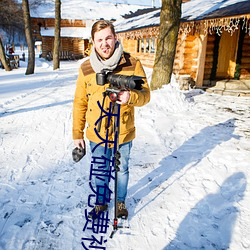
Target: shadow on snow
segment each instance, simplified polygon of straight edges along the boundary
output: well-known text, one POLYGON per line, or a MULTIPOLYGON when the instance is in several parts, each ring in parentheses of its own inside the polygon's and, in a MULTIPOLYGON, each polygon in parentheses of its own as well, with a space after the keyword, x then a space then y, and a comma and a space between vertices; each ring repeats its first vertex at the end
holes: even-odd
POLYGON ((39 110, 41 109, 53 107, 63 105, 70 103, 74 102, 72 101, 74 100, 67 100, 65 101, 57 102, 49 104, 40 105, 35 107, 26 108, 22 108, 17 110, 11 111, 6 111, 2 113, 0 113, 0 117, 6 117, 6 116, 18 114, 31 111, 39 110))
POLYGON ((191 209, 184 219, 181 223, 176 233, 176 237, 163 249, 166 250, 195 249, 229 249, 232 233, 239 210, 234 204, 243 199, 247 183, 246 176, 241 171, 232 175, 226 179, 216 194, 208 194, 204 199, 197 203, 195 207, 191 209))
MULTIPOLYGON (((181 170, 189 165, 189 166, 185 172, 191 168, 196 167, 199 162, 209 154, 214 148, 222 143, 227 141, 233 138, 239 139, 239 136, 235 136, 233 133, 235 128, 235 119, 230 119, 226 121, 212 126, 210 126, 205 128, 185 142, 177 149, 170 155, 161 160, 158 167, 138 181, 136 184, 129 188, 128 192, 130 197, 132 197, 136 200, 148 195, 155 189, 165 182, 175 173, 181 170)), ((174 182, 172 182, 147 203, 144 207, 149 203, 155 199, 169 187, 174 182)), ((143 207, 136 212, 137 214, 143 207)))

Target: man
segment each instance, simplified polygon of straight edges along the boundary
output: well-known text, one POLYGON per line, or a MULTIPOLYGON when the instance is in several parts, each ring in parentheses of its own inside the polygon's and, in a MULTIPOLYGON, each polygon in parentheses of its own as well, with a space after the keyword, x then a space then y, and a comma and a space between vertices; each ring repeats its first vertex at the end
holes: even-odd
MULTIPOLYGON (((128 217, 128 212, 125 203, 127 193, 128 179, 129 175, 128 164, 132 142, 135 137, 134 114, 134 106, 142 106, 149 102, 150 98, 150 91, 143 68, 140 62, 124 52, 121 44, 118 40, 112 22, 101 20, 95 23, 92 27, 91 35, 93 43, 93 49, 89 59, 83 62, 79 70, 73 106, 73 139, 76 147, 85 147, 84 134, 85 125, 87 122, 86 136, 90 143, 93 158, 104 156, 111 160, 113 143, 108 143, 108 149, 105 154, 105 147, 102 143, 101 138, 108 138, 109 142, 114 141, 114 135, 111 123, 104 118, 102 122, 99 134, 96 133, 95 124, 100 116, 100 108, 97 103, 102 103, 103 99, 103 94, 110 84, 98 85, 96 81, 96 74, 101 73, 104 69, 112 72, 112 74, 119 74, 129 76, 133 75, 143 77, 142 90, 132 89, 122 89, 118 94, 116 103, 121 105, 120 110, 119 151, 121 155, 118 175, 117 212, 117 217, 128 217)), ((110 194, 109 190, 103 188, 109 186, 109 180, 108 176, 101 178, 95 176, 95 192, 97 196, 95 207, 89 214, 91 216, 98 216, 98 213, 106 210, 110 199, 110 194)), ((105 98, 103 110, 109 111, 111 99, 105 98)), ((107 163, 103 173, 109 169, 110 162, 107 163)))

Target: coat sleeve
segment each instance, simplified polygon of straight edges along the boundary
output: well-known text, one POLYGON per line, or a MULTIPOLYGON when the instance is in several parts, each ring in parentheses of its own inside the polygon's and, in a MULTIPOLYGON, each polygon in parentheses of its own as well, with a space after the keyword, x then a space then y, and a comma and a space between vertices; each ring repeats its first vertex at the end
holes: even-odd
POLYGON ((85 127, 86 119, 86 115, 88 104, 88 99, 87 94, 85 81, 85 77, 80 67, 76 84, 76 88, 75 93, 73 104, 73 125, 72 132, 73 140, 78 139, 83 139, 84 135, 83 131, 85 127))
POLYGON ((150 101, 150 89, 148 85, 147 78, 141 63, 139 60, 137 60, 134 75, 141 76, 143 77, 144 84, 142 86, 142 90, 138 90, 134 89, 130 91, 130 98, 128 104, 129 105, 140 107, 146 104, 150 101))

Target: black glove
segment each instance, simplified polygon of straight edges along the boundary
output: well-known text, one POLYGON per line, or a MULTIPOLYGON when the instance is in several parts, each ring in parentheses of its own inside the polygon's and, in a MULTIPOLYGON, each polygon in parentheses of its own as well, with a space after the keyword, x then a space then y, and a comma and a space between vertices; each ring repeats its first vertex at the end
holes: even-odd
POLYGON ((86 149, 81 147, 80 145, 80 147, 76 147, 72 152, 72 156, 74 161, 77 162, 78 162, 83 158, 86 153, 86 149))

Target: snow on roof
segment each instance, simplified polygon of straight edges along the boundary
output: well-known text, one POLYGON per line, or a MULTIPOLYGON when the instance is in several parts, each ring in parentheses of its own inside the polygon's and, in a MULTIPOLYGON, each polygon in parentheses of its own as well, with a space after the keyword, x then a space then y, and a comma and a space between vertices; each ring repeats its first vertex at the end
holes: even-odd
MULTIPOLYGON (((134 12, 139 9, 145 8, 149 8, 150 6, 135 5, 129 4, 118 4, 107 2, 98 2, 91 0, 84 0, 86 1, 78 0, 61 0, 62 4, 61 5, 61 19, 69 19, 76 20, 74 19, 85 20, 96 20, 101 18, 110 20, 113 19, 119 19, 122 15, 127 14, 134 12)), ((51 1, 48 0, 47 2, 39 6, 37 9, 30 9, 31 17, 50 18, 54 18, 55 16, 54 9, 55 11, 55 4, 51 1)))
MULTIPOLYGON (((250 13, 250 0, 192 0, 182 4, 182 15, 181 17, 182 21, 189 21, 205 19, 228 16, 238 15, 250 13)), ((117 32, 119 32, 137 29, 145 27, 155 26, 160 24, 160 14, 161 8, 157 8, 151 12, 145 14, 134 16, 133 14, 131 18, 117 20, 114 24, 117 32)))
POLYGON ((231 15, 236 15, 250 13, 250 1, 248 0, 202 0, 204 1, 198 0, 190 0, 192 1, 186 3, 182 5, 182 19, 187 21, 198 20, 204 19, 211 18, 226 16, 225 11, 224 15, 222 9, 226 9, 230 8, 236 10, 233 12, 231 12, 231 15), (219 16, 209 17, 211 14, 215 12, 216 11, 221 14, 219 16), (221 12, 218 11, 220 10, 221 12))
MULTIPOLYGON (((91 28, 77 27, 61 27, 61 37, 75 37, 85 39, 89 39, 91 36, 91 28)), ((40 30, 42 36, 54 36, 54 30, 56 29, 49 27, 51 28, 45 28, 47 29, 41 28, 41 32, 40 30)))
POLYGON ((147 27, 159 25, 160 21, 160 9, 157 9, 153 11, 152 12, 141 15, 136 16, 132 18, 124 19, 120 19, 115 22, 114 23, 116 31, 117 32, 125 31, 127 30, 138 29, 142 27, 147 27))

